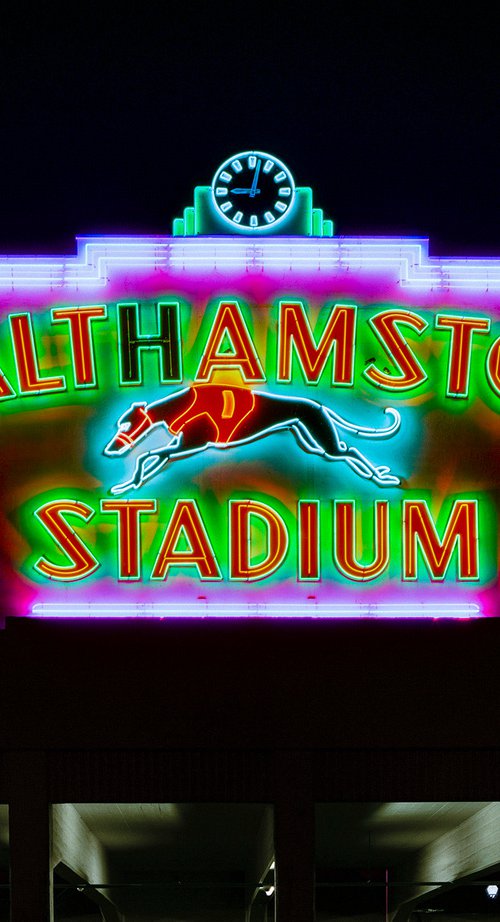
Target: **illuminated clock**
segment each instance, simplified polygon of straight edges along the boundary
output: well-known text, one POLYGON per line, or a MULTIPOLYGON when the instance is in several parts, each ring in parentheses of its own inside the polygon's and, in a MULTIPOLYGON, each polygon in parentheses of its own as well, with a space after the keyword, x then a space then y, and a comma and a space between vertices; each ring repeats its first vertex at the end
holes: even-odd
POLYGON ((258 151, 246 151, 227 159, 216 171, 211 188, 213 203, 220 217, 235 229, 259 233, 277 226, 289 215, 295 198, 295 187, 293 178, 288 168, 277 157, 258 151))

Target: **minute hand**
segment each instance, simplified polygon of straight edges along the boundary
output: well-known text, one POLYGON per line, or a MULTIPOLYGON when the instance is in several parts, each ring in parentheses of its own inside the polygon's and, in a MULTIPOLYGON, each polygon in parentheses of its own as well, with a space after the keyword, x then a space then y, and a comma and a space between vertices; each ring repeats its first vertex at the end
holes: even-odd
POLYGON ((257 183, 261 164, 261 160, 258 160, 257 163, 251 188, 250 193, 250 197, 254 197, 260 190, 257 189, 257 183))

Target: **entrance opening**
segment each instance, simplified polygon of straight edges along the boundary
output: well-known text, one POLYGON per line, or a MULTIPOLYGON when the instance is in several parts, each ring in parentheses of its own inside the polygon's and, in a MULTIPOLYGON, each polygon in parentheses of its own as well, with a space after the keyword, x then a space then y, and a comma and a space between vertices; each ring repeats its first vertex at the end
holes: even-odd
POLYGON ((316 813, 316 922, 356 922, 429 922, 435 912, 440 922, 471 922, 483 916, 500 921, 500 804, 488 802, 410 802, 404 803, 334 803, 317 805, 316 813))
POLYGON ((164 803, 160 804, 79 804, 53 804, 53 845, 55 922, 80 919, 84 922, 130 920, 137 922, 163 922, 167 919, 201 922, 272 922, 268 907, 272 905, 273 817, 272 808, 263 804, 164 803))

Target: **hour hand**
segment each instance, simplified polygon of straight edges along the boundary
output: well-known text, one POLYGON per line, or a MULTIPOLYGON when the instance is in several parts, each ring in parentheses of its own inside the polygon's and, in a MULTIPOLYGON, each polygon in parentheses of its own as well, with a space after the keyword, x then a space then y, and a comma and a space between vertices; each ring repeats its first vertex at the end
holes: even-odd
POLYGON ((231 189, 231 194, 251 194, 255 195, 260 193, 260 189, 257 189, 253 190, 249 187, 250 188, 235 188, 231 189))

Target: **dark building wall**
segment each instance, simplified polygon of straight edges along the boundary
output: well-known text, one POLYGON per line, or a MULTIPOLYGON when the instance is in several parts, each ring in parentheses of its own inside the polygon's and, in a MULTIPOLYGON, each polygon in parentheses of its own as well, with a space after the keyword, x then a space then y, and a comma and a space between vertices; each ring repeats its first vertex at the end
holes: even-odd
POLYGON ((497 733, 500 678, 497 662, 500 625, 496 620, 453 622, 356 622, 344 623, 255 621, 251 622, 47 622, 12 619, 0 637, 1 673, 0 715, 3 752, 34 750, 46 753, 50 798, 60 800, 148 798, 174 798, 257 800, 274 799, 284 764, 298 763, 309 778, 314 799, 497 799, 500 786, 500 746, 497 733))
POLYGON ((16 922, 51 917, 50 804, 60 802, 264 802, 273 803, 279 922, 314 922, 314 803, 330 801, 500 800, 500 747, 497 728, 500 681, 497 658, 500 624, 495 620, 452 622, 359 622, 197 621, 58 622, 12 619, 0 637, 0 803, 9 803, 11 918, 16 922))

